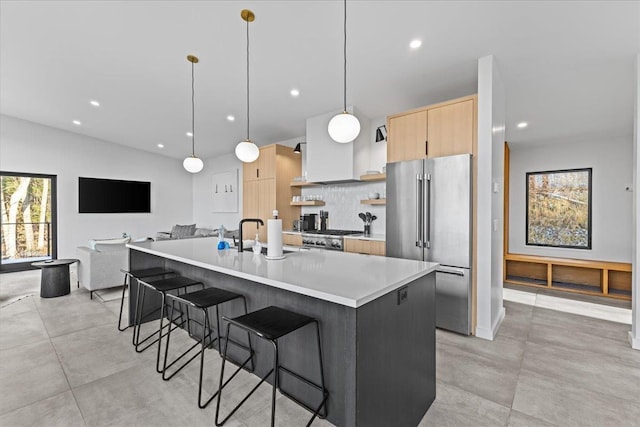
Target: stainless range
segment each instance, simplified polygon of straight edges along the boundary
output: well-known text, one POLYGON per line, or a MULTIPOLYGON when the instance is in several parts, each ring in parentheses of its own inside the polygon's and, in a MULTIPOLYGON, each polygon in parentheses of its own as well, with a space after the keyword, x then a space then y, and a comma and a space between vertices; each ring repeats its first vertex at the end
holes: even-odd
POLYGON ((344 241, 343 236, 348 235, 359 234, 363 231, 343 230, 309 230, 302 233, 302 242, 304 247, 309 248, 318 248, 330 250, 343 251, 344 249, 344 241))

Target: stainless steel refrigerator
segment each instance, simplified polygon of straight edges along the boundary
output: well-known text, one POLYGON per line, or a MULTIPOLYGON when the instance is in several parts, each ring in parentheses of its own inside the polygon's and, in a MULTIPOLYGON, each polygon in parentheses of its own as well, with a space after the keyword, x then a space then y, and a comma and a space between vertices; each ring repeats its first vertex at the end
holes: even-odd
POLYGON ((471 274, 472 252, 472 191, 471 154, 452 156, 387 164, 386 212, 386 256, 435 262, 441 263, 436 272, 436 327, 468 335, 471 333, 471 274))

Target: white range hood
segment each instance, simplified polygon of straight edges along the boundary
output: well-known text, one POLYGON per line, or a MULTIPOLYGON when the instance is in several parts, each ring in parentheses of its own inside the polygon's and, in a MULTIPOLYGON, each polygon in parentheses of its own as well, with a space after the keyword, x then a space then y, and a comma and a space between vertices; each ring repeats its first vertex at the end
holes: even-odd
POLYGON ((342 111, 338 110, 318 116, 307 119, 306 128, 306 164, 307 182, 345 182, 359 180, 360 176, 366 173, 370 160, 370 125, 369 120, 352 107, 348 105, 347 110, 359 119, 361 127, 360 135, 353 142, 342 144, 332 140, 328 132, 328 124, 331 118, 342 111))

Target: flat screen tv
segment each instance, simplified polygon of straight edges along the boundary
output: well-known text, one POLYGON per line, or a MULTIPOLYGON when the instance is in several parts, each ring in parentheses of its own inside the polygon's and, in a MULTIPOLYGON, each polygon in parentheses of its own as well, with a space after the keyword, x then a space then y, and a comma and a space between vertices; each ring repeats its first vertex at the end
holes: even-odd
POLYGON ((79 177, 79 213, 150 213, 150 182, 132 181, 79 177))

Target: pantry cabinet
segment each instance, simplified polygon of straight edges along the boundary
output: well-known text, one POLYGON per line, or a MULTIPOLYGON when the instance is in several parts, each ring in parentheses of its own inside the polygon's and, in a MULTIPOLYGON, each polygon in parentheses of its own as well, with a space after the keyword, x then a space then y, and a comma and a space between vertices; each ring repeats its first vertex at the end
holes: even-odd
POLYGON ((294 220, 300 218, 300 207, 290 205, 292 195, 300 195, 300 189, 291 187, 290 183, 297 176, 301 176, 301 159, 299 155, 294 154, 291 147, 274 144, 260 148, 260 157, 254 162, 243 164, 243 218, 261 218, 266 226, 259 226, 254 223, 245 223, 243 230, 243 237, 253 239, 258 232, 261 242, 267 242, 267 220, 273 218, 272 212, 277 209, 283 222, 283 229, 291 229, 294 220))

